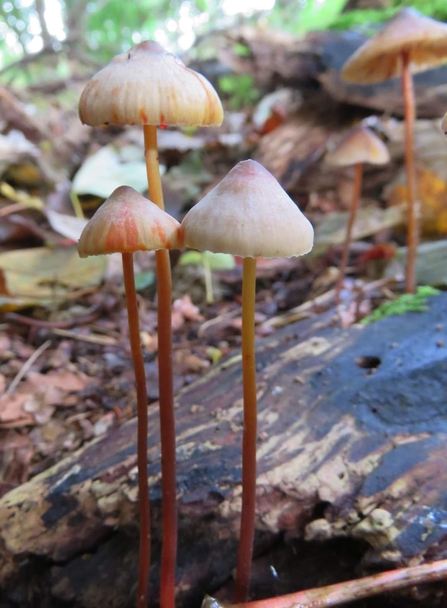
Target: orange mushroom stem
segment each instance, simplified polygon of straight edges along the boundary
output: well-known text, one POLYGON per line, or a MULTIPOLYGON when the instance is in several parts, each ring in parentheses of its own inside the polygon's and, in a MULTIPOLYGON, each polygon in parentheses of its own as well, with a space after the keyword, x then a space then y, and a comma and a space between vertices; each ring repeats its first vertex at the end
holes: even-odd
MULTIPOLYGON (((147 407, 148 403, 144 364, 140 340, 140 331, 133 263, 133 253, 139 250, 156 251, 156 255, 169 253, 163 248, 179 248, 179 223, 154 204, 131 188, 123 186, 115 190, 102 205, 84 229, 78 244, 78 252, 81 257, 108 254, 118 252, 122 253, 123 273, 128 314, 129 336, 137 395, 137 456, 140 526, 139 567, 137 602, 138 608, 147 608, 150 561, 150 512, 149 501, 147 445, 148 421, 147 407)), ((166 326, 170 328, 170 317, 168 322, 164 321, 166 326)))
POLYGON ((432 19, 411 8, 405 8, 395 15, 377 34, 367 41, 351 56, 343 67, 341 75, 344 80, 364 84, 379 82, 400 76, 402 81, 405 121, 405 160, 407 177, 408 203, 407 242, 408 248, 406 274, 406 292, 415 292, 416 284, 415 269, 419 232, 418 224, 419 208, 414 156, 415 98, 413 88, 413 74, 434 68, 447 62, 447 24, 432 19))
POLYGON ((338 167, 355 166, 355 174, 353 186, 352 201, 349 214, 347 229, 335 292, 335 304, 339 304, 341 290, 343 285, 346 272, 353 229, 360 200, 363 174, 363 164, 368 163, 377 165, 386 164, 390 159, 389 151, 383 142, 369 129, 363 126, 356 126, 348 131, 333 149, 326 154, 325 160, 326 164, 338 167))
POLYGON ((256 387, 255 326, 256 257, 289 257, 301 255, 311 250, 313 242, 313 227, 270 173, 256 161, 248 160, 240 163, 184 217, 181 230, 186 246, 202 251, 207 250, 217 253, 229 253, 243 257, 242 316, 242 366, 244 413, 244 426, 242 442, 242 509, 234 597, 234 602, 245 602, 249 591, 255 525, 256 499, 257 392, 256 387))
MULTIPOLYGON (((223 111, 218 95, 210 83, 200 74, 190 69, 177 57, 166 51, 156 42, 144 41, 128 51, 117 56, 91 79, 83 91, 79 104, 79 115, 82 122, 92 126, 115 125, 143 125, 149 191, 151 199, 162 209, 164 205, 158 159, 156 127, 173 125, 202 126, 221 125, 223 118, 223 111)), ((177 540, 176 477, 175 429, 173 395, 173 378, 171 344, 171 276, 168 252, 158 250, 156 257, 158 293, 158 311, 160 419, 160 427, 162 450, 162 546, 160 600, 161 608, 175 608, 175 575, 177 540)))

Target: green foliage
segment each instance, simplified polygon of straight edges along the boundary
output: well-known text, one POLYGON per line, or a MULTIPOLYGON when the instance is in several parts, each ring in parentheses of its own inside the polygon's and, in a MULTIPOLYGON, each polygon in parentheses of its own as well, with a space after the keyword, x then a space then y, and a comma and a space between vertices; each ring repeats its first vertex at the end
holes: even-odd
POLYGON ((304 34, 310 31, 326 29, 331 26, 333 22, 342 12, 347 3, 347 0, 308 0, 305 2, 298 3, 292 2, 277 2, 269 19, 270 23, 275 26, 288 31, 294 34, 304 34))
POLYGON ((360 9, 348 11, 338 16, 331 25, 331 29, 343 30, 360 29, 360 27, 365 34, 374 33, 375 26, 379 25, 391 18, 395 15, 398 9, 394 8, 389 8, 387 9, 360 9))
POLYGON ((249 57, 251 54, 249 47, 243 44, 239 43, 235 43, 233 46, 233 52, 237 55, 241 56, 242 57, 249 57))
POLYGON ((347 11, 340 14, 335 18, 329 26, 332 29, 345 30, 361 28, 365 33, 369 33, 369 29, 381 24, 393 17, 398 11, 406 7, 411 7, 430 17, 443 21, 447 21, 447 3, 443 0, 394 0, 390 7, 382 9, 360 9, 347 11))
POLYGON ((220 76, 218 83, 218 88, 221 94, 229 100, 229 108, 232 110, 238 110, 244 107, 255 104, 260 99, 260 91, 255 87, 253 78, 251 76, 244 74, 229 74, 231 75, 220 76))
POLYGON ((182 266, 189 265, 200 265, 207 264, 211 271, 231 269, 235 267, 235 263, 234 256, 230 254, 214 253, 208 251, 202 252, 202 253, 194 250, 190 250, 182 254, 180 258, 180 263, 182 266))
POLYGON ((395 300, 386 302, 380 306, 370 315, 364 318, 361 323, 365 325, 382 319, 390 316, 406 314, 408 312, 423 312, 428 309, 427 302, 427 298, 431 296, 438 295, 440 291, 430 286, 420 286, 415 294, 404 294, 395 300))

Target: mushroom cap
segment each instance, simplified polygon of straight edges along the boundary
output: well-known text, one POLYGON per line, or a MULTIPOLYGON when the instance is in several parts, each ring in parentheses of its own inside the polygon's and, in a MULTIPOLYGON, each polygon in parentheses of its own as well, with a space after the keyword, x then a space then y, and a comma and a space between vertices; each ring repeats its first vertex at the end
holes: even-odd
POLYGON ((81 96, 79 104, 79 116, 82 123, 95 127, 106 125, 159 125, 218 126, 223 122, 223 112, 221 102, 215 90, 204 76, 186 67, 179 58, 163 49, 157 42, 145 41, 134 47, 129 51, 117 56, 88 82, 81 96))
POLYGON ((201 251, 207 250, 217 253, 228 253, 245 257, 289 257, 302 255, 310 251, 313 245, 313 229, 311 224, 275 179, 262 165, 252 160, 246 160, 236 165, 222 181, 188 212, 181 225, 182 237, 186 246, 201 251))
POLYGON ((78 254, 82 257, 115 253, 133 253, 139 250, 152 250, 177 248, 181 246, 179 240, 179 232, 180 224, 172 217, 151 201, 144 197, 132 188, 127 186, 120 186, 110 196, 100 207, 85 227, 78 242, 78 254))
POLYGON ((405 8, 397 14, 374 36, 363 44, 346 62, 341 72, 342 79, 349 82, 364 84, 384 81, 401 75, 402 65, 402 53, 405 49, 409 54, 410 69, 413 73, 420 72, 436 67, 447 61, 447 24, 429 18, 410 8, 405 8))
POLYGON ((390 159, 390 154, 388 149, 381 139, 374 134, 369 128, 362 126, 356 126, 348 131, 336 145, 333 149, 327 152, 325 156, 325 164, 340 167, 353 165, 359 163, 368 163, 378 165, 387 164, 390 159))

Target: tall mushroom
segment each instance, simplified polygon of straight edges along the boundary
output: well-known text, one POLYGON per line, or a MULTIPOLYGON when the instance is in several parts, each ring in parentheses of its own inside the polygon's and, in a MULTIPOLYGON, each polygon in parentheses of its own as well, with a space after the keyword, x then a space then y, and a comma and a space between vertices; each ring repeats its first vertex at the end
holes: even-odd
MULTIPOLYGON (((87 83, 79 101, 79 115, 82 122, 95 127, 107 125, 143 125, 146 163, 150 198, 162 209, 164 208, 162 188, 158 161, 157 138, 157 126, 177 125, 202 126, 220 125, 223 119, 222 107, 217 94, 209 82, 200 74, 186 67, 179 58, 167 52, 157 42, 147 41, 116 57, 87 83)), ((162 535, 163 541, 161 565, 161 608, 175 608, 175 570, 177 542, 176 471, 174 404, 173 398, 172 345, 171 314, 171 277, 168 251, 161 250, 156 253, 158 291, 158 348, 161 446, 162 452, 162 492, 163 496, 162 535)))
POLYGON ((133 262, 133 253, 140 250, 152 251, 179 247, 179 223, 153 203, 131 188, 124 186, 116 189, 97 211, 82 232, 78 245, 78 252, 81 257, 96 255, 103 255, 117 252, 121 253, 128 314, 129 334, 137 393, 137 413, 138 417, 137 448, 139 498, 140 514, 140 551, 137 606, 146 608, 148 597, 148 577, 150 565, 150 530, 149 493, 147 473, 147 427, 148 423, 147 410, 148 401, 143 357, 141 349, 138 310, 136 295, 133 262))
POLYGON ((363 164, 368 163, 378 165, 387 164, 390 159, 389 151, 383 142, 369 128, 362 126, 356 126, 348 131, 332 150, 327 151, 325 158, 325 163, 331 166, 340 167, 355 166, 352 200, 349 216, 347 229, 335 294, 335 303, 339 304, 340 291, 342 287, 346 270, 353 227, 361 194, 363 171, 363 164))
POLYGON ((250 577, 254 535, 256 491, 256 465, 257 409, 254 317, 255 311, 256 257, 289 257, 303 255, 311 250, 313 243, 313 227, 270 173, 256 161, 248 160, 237 164, 225 178, 188 212, 183 221, 181 230, 185 246, 202 251, 207 250, 217 253, 228 253, 243 257, 242 318, 242 357, 244 413, 241 528, 236 573, 235 602, 244 602, 248 593, 250 577))
POLYGON ((405 158, 408 192, 408 252, 406 272, 406 292, 415 292, 415 265, 418 241, 419 204, 415 170, 414 151, 414 126, 416 113, 412 74, 436 67, 447 61, 447 25, 422 15, 414 9, 406 8, 393 17, 377 34, 360 47, 344 65, 341 75, 345 81, 363 84, 381 82, 401 75, 405 112, 405 158))

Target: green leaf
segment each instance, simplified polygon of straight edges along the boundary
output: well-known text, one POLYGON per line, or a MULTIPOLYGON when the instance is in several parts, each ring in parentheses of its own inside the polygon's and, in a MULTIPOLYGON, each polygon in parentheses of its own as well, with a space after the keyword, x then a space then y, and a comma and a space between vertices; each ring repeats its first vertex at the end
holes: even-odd
POLYGON ((153 270, 144 271, 140 272, 135 275, 135 287, 137 291, 141 291, 153 285, 155 281, 155 274, 153 270))

